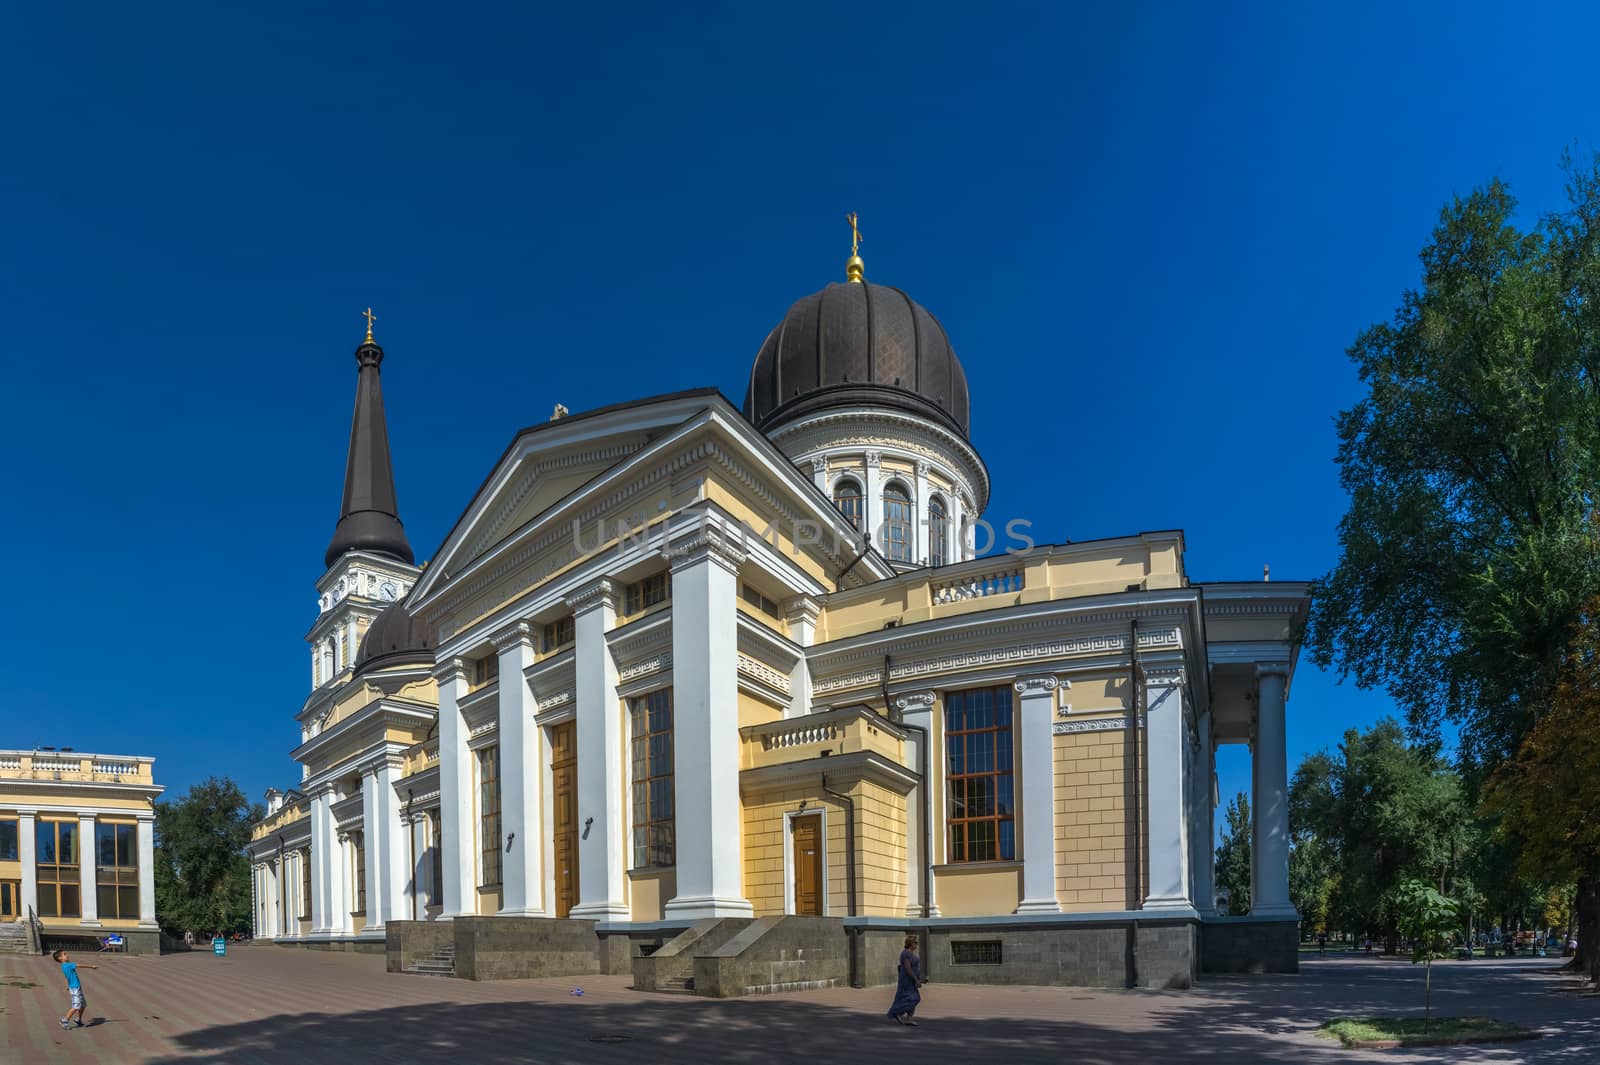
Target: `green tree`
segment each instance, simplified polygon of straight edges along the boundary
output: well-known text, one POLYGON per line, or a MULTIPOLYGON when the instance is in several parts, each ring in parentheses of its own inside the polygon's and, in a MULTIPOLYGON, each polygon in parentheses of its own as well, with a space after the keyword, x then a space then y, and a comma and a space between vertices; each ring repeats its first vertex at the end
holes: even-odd
POLYGON ((1227 827, 1222 841, 1215 854, 1215 877, 1217 889, 1227 892, 1229 915, 1248 915, 1251 904, 1251 820, 1249 800, 1247 794, 1240 791, 1228 805, 1225 816, 1227 827))
MULTIPOLYGON (((1498 180, 1446 206, 1422 255, 1422 287, 1406 293, 1393 319, 1362 332, 1349 351, 1368 393, 1340 417, 1338 462, 1351 505, 1340 524, 1341 558, 1316 588, 1307 643, 1318 662, 1392 694, 1418 736, 1435 743, 1447 718, 1459 726, 1461 758, 1473 786, 1514 754, 1549 704, 1568 639, 1584 603, 1600 590, 1600 554, 1587 534, 1600 465, 1600 166, 1568 163, 1570 208, 1525 230, 1512 223, 1517 203, 1498 180)), ((1600 863, 1587 854, 1579 862, 1593 915, 1600 929, 1600 863)))
MULTIPOLYGON (((1335 928, 1383 934, 1390 952, 1396 948, 1399 920, 1393 904, 1395 888, 1408 879, 1428 880, 1444 892, 1452 891, 1474 826, 1454 769, 1428 749, 1408 746, 1403 728, 1393 719, 1383 719, 1367 731, 1348 730, 1336 751, 1308 755, 1296 772, 1290 788, 1290 834, 1301 853, 1301 886, 1309 902, 1296 901, 1298 906, 1319 904, 1318 891, 1327 891, 1322 915, 1335 928)), ((1295 859, 1291 851, 1291 891, 1295 889, 1295 859)))
POLYGON ((1433 960, 1449 957, 1449 937, 1460 921, 1459 906, 1455 901, 1446 897, 1426 882, 1413 879, 1396 886, 1392 894, 1392 907, 1396 913, 1400 930, 1410 943, 1413 964, 1425 964, 1425 1000, 1424 1033, 1426 1033, 1431 1007, 1431 965, 1433 960))
POLYGON ((248 931, 251 917, 251 891, 249 862, 243 851, 249 839, 251 825, 266 813, 259 804, 250 804, 236 783, 227 778, 211 778, 192 787, 179 801, 157 803, 155 881, 158 921, 169 934, 248 931))

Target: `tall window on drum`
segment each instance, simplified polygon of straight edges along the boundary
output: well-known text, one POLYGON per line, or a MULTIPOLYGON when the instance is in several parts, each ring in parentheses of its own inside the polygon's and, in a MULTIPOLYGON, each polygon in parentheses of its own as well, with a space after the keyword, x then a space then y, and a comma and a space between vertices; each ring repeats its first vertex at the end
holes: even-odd
POLYGON ((909 492, 899 483, 891 483, 884 488, 882 538, 885 555, 890 561, 913 562, 912 531, 912 508, 909 492))
POLYGON ((950 531, 946 505, 940 496, 932 496, 929 503, 928 562, 929 566, 942 566, 950 561, 948 552, 950 531))
POLYGON ((1012 710, 1012 688, 1008 685, 947 693, 945 697, 945 727, 949 805, 949 846, 947 859, 950 863, 1015 860, 1012 710))
POLYGON ((500 886, 502 880, 500 762, 498 746, 490 746, 479 751, 479 816, 480 820, 479 839, 481 851, 480 887, 500 886))
POLYGON ((839 480, 834 486, 833 499, 836 507, 857 530, 864 531, 864 498, 861 486, 856 480, 847 477, 839 480))

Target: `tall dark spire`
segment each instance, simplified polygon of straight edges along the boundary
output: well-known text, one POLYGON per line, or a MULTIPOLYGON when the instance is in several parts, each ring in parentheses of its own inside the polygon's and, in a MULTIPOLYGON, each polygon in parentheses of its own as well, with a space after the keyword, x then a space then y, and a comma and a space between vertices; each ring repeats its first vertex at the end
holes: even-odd
POLYGON ((385 353, 372 337, 369 317, 367 338, 355 352, 359 368, 356 399, 349 447, 341 513, 324 561, 329 568, 347 551, 357 549, 387 555, 410 565, 415 559, 399 518, 380 382, 380 366, 385 353))

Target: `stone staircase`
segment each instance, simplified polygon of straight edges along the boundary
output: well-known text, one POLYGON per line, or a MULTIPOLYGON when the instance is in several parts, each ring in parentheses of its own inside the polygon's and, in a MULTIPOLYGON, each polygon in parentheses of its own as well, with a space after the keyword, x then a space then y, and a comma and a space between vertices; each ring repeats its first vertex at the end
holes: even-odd
POLYGON ((33 944, 28 924, 24 920, 14 922, 0 922, 0 954, 31 954, 38 953, 33 944))
POLYGON ((405 968, 404 972, 422 975, 453 977, 455 973, 455 958, 456 948, 453 943, 438 949, 430 956, 420 960, 405 968))
POLYGON ((659 948, 652 955, 633 959, 634 988, 638 990, 682 994, 695 994, 695 955, 718 948, 751 924, 751 918, 711 918, 698 921, 659 948))

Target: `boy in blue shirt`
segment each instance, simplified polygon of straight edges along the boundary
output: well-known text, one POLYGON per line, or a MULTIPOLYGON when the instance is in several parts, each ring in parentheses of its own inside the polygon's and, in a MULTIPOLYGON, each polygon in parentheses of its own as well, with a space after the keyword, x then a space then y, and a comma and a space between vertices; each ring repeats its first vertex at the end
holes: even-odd
MULTIPOLYGON (((52 955, 53 959, 59 963, 66 979, 70 997, 70 1008, 68 1014, 60 1019, 60 1024, 64 1031, 74 1027, 80 1028, 84 1027, 83 1016, 85 1001, 77 964, 70 961, 66 950, 55 950, 52 955)), ((97 969, 97 966, 85 965, 84 968, 97 969)))

